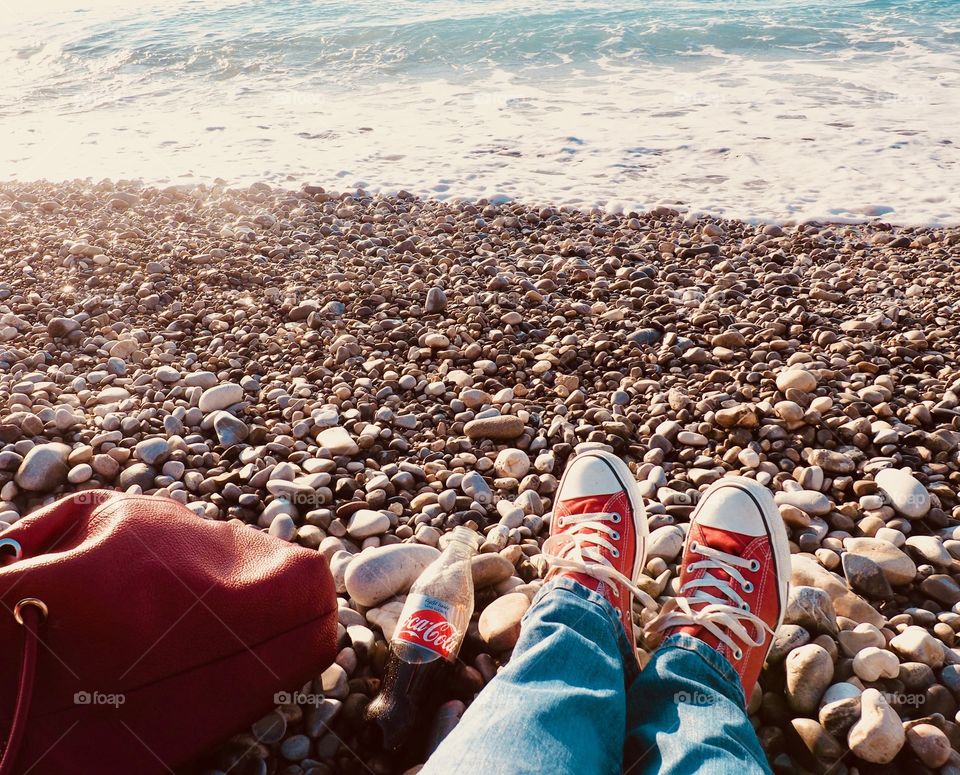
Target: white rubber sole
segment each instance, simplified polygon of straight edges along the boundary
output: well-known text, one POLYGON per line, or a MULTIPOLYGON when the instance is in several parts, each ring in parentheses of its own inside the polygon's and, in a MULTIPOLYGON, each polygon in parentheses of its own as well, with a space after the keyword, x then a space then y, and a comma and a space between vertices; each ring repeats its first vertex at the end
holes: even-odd
POLYGON ((697 507, 691 516, 690 522, 694 522, 701 507, 711 493, 725 487, 733 487, 747 494, 757 506, 762 516, 771 543, 778 576, 780 601, 780 611, 776 629, 783 623, 789 594, 789 586, 792 567, 791 562, 788 536, 778 509, 772 495, 768 489, 754 480, 739 476, 727 476, 717 481, 703 492, 697 507))
POLYGON ((648 528, 646 512, 637 482, 625 462, 615 455, 604 450, 589 450, 575 456, 569 461, 561 478, 556 493, 555 504, 563 490, 567 475, 572 465, 586 458, 596 458, 601 460, 608 466, 619 481, 628 496, 635 519, 636 549, 634 567, 630 576, 631 580, 635 582, 646 563, 646 555, 648 540, 648 528))

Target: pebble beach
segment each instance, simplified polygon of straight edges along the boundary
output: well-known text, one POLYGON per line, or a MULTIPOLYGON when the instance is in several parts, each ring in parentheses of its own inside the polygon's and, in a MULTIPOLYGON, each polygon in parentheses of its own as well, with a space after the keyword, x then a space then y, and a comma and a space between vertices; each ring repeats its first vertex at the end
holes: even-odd
MULTIPOLYGON (((416 771, 357 743, 359 717, 377 690, 403 597, 454 527, 467 524, 483 536, 473 567, 477 610, 428 741, 434 747, 511 654, 522 617, 547 570, 541 554, 559 477, 577 450, 599 444, 625 458, 644 495, 651 533, 649 557, 639 585, 661 604, 675 593, 684 532, 701 491, 727 473, 754 478, 772 490, 790 537, 793 587, 784 624, 749 703, 749 713, 775 773, 960 773, 960 323, 960 228, 807 222, 764 224, 689 215, 667 207, 621 213, 510 202, 435 200, 409 194, 212 184, 163 188, 132 182, 0 183, 0 529, 69 491, 103 486, 173 498, 206 520, 235 520, 322 554, 329 560, 340 600, 337 661, 300 693, 213 751, 198 766, 205 775, 322 775, 416 771)), ((637 631, 656 613, 634 605, 637 631)))

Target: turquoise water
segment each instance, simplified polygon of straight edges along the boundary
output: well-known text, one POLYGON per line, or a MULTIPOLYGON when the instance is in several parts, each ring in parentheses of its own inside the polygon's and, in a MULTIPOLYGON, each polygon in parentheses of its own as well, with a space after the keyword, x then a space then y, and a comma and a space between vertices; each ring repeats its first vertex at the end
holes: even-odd
POLYGON ((437 196, 514 196, 582 205, 631 206, 667 201, 743 217, 857 219, 876 215, 912 221, 945 221, 957 218, 956 90, 960 68, 960 2, 735 2, 441 2, 409 0, 387 4, 290 0, 215 2, 196 0, 133 5, 112 0, 53 0, 39 8, 16 8, 0 33, 0 120, 11 141, 0 149, 0 178, 139 177, 154 180, 309 180, 341 187, 406 188, 437 196))

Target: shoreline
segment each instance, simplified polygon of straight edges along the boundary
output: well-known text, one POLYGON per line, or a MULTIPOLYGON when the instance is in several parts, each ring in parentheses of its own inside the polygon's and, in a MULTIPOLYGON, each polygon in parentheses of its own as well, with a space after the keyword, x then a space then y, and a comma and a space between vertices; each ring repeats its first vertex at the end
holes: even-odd
POLYGON ((886 213, 846 218, 814 218, 745 216, 741 217, 694 209, 681 202, 664 202, 648 206, 630 206, 618 200, 593 205, 536 201, 528 198, 516 198, 502 194, 472 196, 420 191, 399 187, 373 187, 341 188, 338 184, 324 185, 303 181, 305 176, 282 173, 265 178, 252 178, 250 183, 231 183, 221 178, 210 178, 192 182, 151 181, 143 178, 94 179, 90 177, 53 181, 45 179, 23 181, 12 179, 0 181, 0 193, 19 190, 32 191, 40 189, 51 194, 49 201, 54 201, 57 189, 97 189, 103 187, 134 193, 142 191, 175 191, 197 197, 232 195, 243 196, 245 192, 266 187, 271 193, 296 195, 314 189, 334 197, 372 197, 386 199, 411 197, 422 202, 456 208, 470 205, 534 209, 549 208, 565 214, 578 214, 590 217, 618 216, 628 218, 662 217, 673 218, 680 216, 689 225, 699 222, 721 222, 757 227, 772 225, 793 229, 808 225, 827 227, 872 227, 879 231, 895 230, 913 232, 960 231, 960 215, 957 221, 929 222, 901 222, 897 220, 883 220, 886 213), (273 178, 286 177, 283 183, 273 178))
MULTIPOLYGON (((585 445, 602 445, 626 459, 645 499, 654 546, 638 585, 661 602, 674 592, 684 529, 701 490, 727 473, 751 477, 773 490, 790 537, 797 597, 749 708, 765 750, 779 772, 807 768, 807 759, 854 747, 853 762, 893 749, 900 768, 919 758, 929 767, 958 740, 960 644, 960 285, 960 229, 831 224, 758 225, 660 210, 634 217, 524 204, 466 204, 254 185, 240 189, 159 189, 129 183, 0 183, 0 528, 76 488, 109 487, 170 497, 203 518, 240 522, 325 555, 338 588, 341 626, 337 661, 305 691, 311 702, 283 705, 206 756, 202 766, 247 772, 400 773, 393 759, 358 745, 358 721, 379 683, 404 584, 392 576, 375 588, 350 588, 345 571, 354 563, 382 563, 381 546, 420 544, 436 547, 455 526, 468 525, 484 533, 475 604, 486 620, 470 626, 448 699, 428 737, 440 738, 511 654, 523 611, 517 593, 534 597, 546 570, 541 554, 557 484, 568 458, 585 445), (849 688, 841 687, 821 711, 818 701, 837 683, 897 697, 855 727, 849 688), (901 721, 919 732, 897 737, 901 721)), ((634 609, 638 629, 653 612, 634 609)), ((357 578, 385 578, 375 566, 357 578)))

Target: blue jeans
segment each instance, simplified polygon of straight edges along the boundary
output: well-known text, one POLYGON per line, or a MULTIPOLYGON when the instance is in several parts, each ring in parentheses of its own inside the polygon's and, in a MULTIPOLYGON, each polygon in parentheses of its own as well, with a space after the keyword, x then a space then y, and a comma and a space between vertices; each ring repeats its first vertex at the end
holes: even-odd
POLYGON ((522 632, 510 662, 478 696, 457 726, 425 764, 419 775, 538 775, 542 773, 578 775, 638 775, 668 774, 750 775, 770 772, 765 756, 746 713, 740 681, 729 662, 697 638, 678 634, 667 638, 638 677, 633 656, 614 609, 604 597, 565 577, 544 585, 524 618, 522 632))

